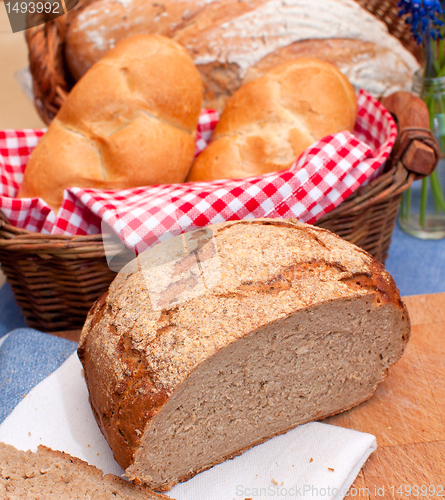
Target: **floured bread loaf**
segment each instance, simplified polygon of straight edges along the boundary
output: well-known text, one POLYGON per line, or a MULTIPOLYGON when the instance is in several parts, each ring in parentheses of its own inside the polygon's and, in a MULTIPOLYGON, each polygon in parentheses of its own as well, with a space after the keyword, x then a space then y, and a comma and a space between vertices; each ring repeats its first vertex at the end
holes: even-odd
POLYGON ((321 40, 347 40, 339 52, 330 49, 329 61, 335 63, 337 54, 342 62, 339 66, 356 88, 364 88, 376 96, 385 95, 398 90, 411 90, 412 76, 419 67, 417 61, 387 29, 386 25, 353 0, 200 0, 196 1, 172 0, 162 2, 148 2, 144 0, 98 0, 86 3, 69 24, 66 41, 66 60, 75 79, 79 78, 87 69, 121 39, 133 33, 152 32, 172 37, 186 47, 202 75, 205 87, 205 106, 222 109, 227 98, 245 81, 249 68, 263 66, 263 60, 272 54, 277 54, 275 61, 280 63, 293 56, 294 44, 306 41, 298 50, 300 56, 320 56, 311 52, 311 42, 321 40))
POLYGON ((413 79, 408 74, 410 69, 401 65, 400 58, 397 52, 386 46, 380 45, 374 42, 341 38, 328 38, 326 39, 315 39, 298 41, 291 44, 267 55, 256 64, 248 68, 243 79, 243 83, 259 77, 266 71, 283 62, 298 57, 307 57, 316 58, 334 64, 354 85, 355 89, 365 89, 377 97, 388 94, 393 91, 402 89, 411 90, 410 83, 413 79))
POLYGON ((137 500, 142 499, 169 500, 169 497, 154 492, 145 487, 137 486, 119 477, 110 474, 103 476, 102 471, 79 459, 62 452, 52 450, 44 446, 39 446, 38 451, 34 453, 30 451, 24 452, 10 445, 0 442, 0 498, 7 500, 45 500, 50 499, 67 500, 82 499, 107 500, 111 498, 118 500, 137 500))
POLYGON ((311 144, 329 135, 346 130, 353 132, 357 113, 357 104, 354 89, 345 76, 334 66, 318 59, 306 58, 296 58, 273 67, 262 76, 243 85, 228 100, 213 134, 211 143, 195 160, 188 176, 187 181, 207 181, 231 178, 241 178, 260 175, 289 168, 311 144))
POLYGON ((164 247, 143 253, 116 277, 107 293, 91 309, 82 332, 78 353, 83 364, 92 407, 99 425, 117 460, 132 480, 163 490, 276 435, 286 432, 299 424, 333 415, 367 400, 385 377, 389 367, 402 356, 410 335, 410 320, 391 276, 369 254, 326 230, 288 220, 259 219, 222 223, 173 239, 169 251, 164 247))
POLYGON ((130 0, 80 0, 83 4, 81 9, 71 15, 67 36, 65 52, 68 66, 76 81, 96 62, 102 57, 121 40, 134 34, 152 33, 172 37, 175 32, 203 17, 208 21, 215 22, 229 20, 250 10, 265 0, 249 0, 241 2, 237 0, 168 0, 164 1, 130 0))
POLYGON ((24 180, 17 196, 23 198, 40 197, 56 210, 61 206, 64 188, 71 187, 110 189, 121 189, 155 184, 184 182, 194 158, 196 129, 202 105, 203 88, 199 73, 184 48, 169 38, 156 35, 136 35, 122 41, 88 72, 74 87, 40 142, 34 150, 25 169, 24 180))

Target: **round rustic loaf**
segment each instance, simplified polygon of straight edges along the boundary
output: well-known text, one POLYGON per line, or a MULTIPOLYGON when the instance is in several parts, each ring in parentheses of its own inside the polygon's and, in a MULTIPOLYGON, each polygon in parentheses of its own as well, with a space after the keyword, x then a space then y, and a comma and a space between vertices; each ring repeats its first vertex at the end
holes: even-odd
POLYGON ((375 42, 343 38, 327 38, 324 39, 299 40, 268 54, 254 65, 248 68, 243 79, 243 83, 247 82, 260 76, 271 68, 285 61, 299 57, 307 57, 316 58, 333 64, 352 82, 355 89, 365 89, 376 97, 387 95, 396 90, 411 90, 412 75, 410 76, 411 66, 402 63, 398 51, 386 46, 379 45, 375 42))
POLYGON ((20 198, 40 197, 56 210, 61 206, 64 188, 71 187, 114 189, 184 181, 193 161, 197 123, 202 106, 203 87, 199 73, 184 48, 169 38, 156 35, 136 35, 122 41, 88 71, 74 87, 41 141, 33 152, 25 170, 24 180, 18 194, 20 198))
POLYGON ((309 58, 297 58, 273 67, 262 76, 243 85, 229 99, 213 134, 212 142, 196 159, 187 178, 188 181, 200 181, 255 176, 289 168, 298 158, 305 149, 318 140, 331 134, 346 130, 353 132, 357 113, 357 103, 354 89, 345 76, 334 66, 321 60, 309 58))
POLYGON ((146 251, 119 273, 106 294, 92 307, 82 331, 78 353, 83 364, 92 407, 97 421, 117 460, 132 480, 163 490, 276 435, 307 422, 343 411, 368 399, 404 351, 410 334, 410 320, 392 278, 369 254, 326 230, 288 220, 258 219, 223 223, 185 234, 146 251))
POLYGON ((142 0, 87 0, 82 9, 77 10, 68 27, 66 39, 66 61, 76 80, 96 61, 123 38, 133 33, 152 32, 172 37, 186 47, 202 75, 205 87, 204 106, 221 110, 226 100, 244 81, 250 68, 262 67, 273 61, 278 64, 292 58, 294 49, 302 56, 324 57, 325 50, 329 52, 328 61, 335 63, 339 57, 340 66, 356 89, 364 88, 376 96, 385 95, 398 90, 411 90, 412 76, 419 67, 416 60, 397 38, 389 34, 386 25, 352 0, 203 0, 167 0, 161 3, 142 0), (324 51, 322 46, 316 55, 312 52, 311 42, 328 41, 324 51), (329 40, 346 40, 342 47, 330 49, 329 40))
POLYGON ((169 0, 158 2, 143 0, 82 0, 84 5, 71 16, 66 37, 66 44, 65 51, 67 63, 71 73, 76 81, 96 62, 102 57, 121 40, 134 34, 150 33, 172 37, 179 30, 190 25, 205 23, 219 23, 240 15, 261 4, 265 0, 248 0, 241 2, 237 0, 169 0))

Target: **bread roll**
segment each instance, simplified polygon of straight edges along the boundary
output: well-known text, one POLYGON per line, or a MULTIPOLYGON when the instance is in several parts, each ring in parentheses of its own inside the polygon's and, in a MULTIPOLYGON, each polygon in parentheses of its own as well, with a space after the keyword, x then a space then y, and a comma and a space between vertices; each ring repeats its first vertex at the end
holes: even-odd
POLYGON ((397 38, 389 34, 386 25, 353 0, 219 0, 204 1, 168 0, 161 3, 142 0, 95 0, 74 13, 68 27, 66 42, 66 60, 76 80, 119 40, 132 33, 151 32, 171 36, 186 47, 202 75, 205 87, 205 106, 222 110, 227 99, 244 83, 248 70, 263 65, 263 60, 275 53, 277 65, 293 57, 292 50, 285 50, 300 41, 299 56, 319 57, 323 50, 316 54, 311 52, 311 43, 321 41, 346 40, 341 51, 326 49, 330 51, 329 61, 335 63, 337 55, 341 60, 340 68, 356 88, 364 88, 375 96, 385 95, 398 90, 411 90, 413 73, 420 67, 416 60, 397 38))
POLYGON ((228 101, 214 132, 211 144, 196 158, 188 177, 187 181, 203 181, 230 178, 240 178, 259 175, 289 168, 307 147, 325 136, 345 130, 353 131, 356 119, 357 107, 355 92, 352 86, 343 74, 331 64, 316 59, 306 58, 298 58, 275 66, 261 77, 242 86, 228 101))
POLYGON ((81 460, 66 453, 56 451, 41 445, 36 452, 18 450, 13 446, 0 442, 0 482, 1 498, 7 500, 23 500, 54 499, 63 500, 86 499, 144 500, 172 500, 168 496, 156 493, 146 488, 135 485, 117 476, 110 474, 105 475, 97 468, 81 460))
POLYGON ((97 421, 117 460, 132 480, 163 490, 274 436, 285 432, 304 422, 321 419, 352 407, 368 399, 404 351, 410 334, 409 316, 391 276, 369 254, 326 230, 288 220, 259 219, 218 224, 183 236, 171 241, 170 251, 152 249, 142 254, 117 276, 107 293, 92 308, 83 327, 78 353, 83 364, 91 402, 97 421))
POLYGON ((26 168, 23 183, 18 193, 19 197, 40 197, 56 210, 60 207, 63 197, 63 190, 68 187, 100 188, 104 189, 127 188, 154 184, 184 182, 194 157, 196 128, 202 105, 202 82, 199 74, 184 48, 169 38, 156 35, 137 35, 122 41, 101 60, 92 67, 74 87, 47 132, 33 152, 26 168))

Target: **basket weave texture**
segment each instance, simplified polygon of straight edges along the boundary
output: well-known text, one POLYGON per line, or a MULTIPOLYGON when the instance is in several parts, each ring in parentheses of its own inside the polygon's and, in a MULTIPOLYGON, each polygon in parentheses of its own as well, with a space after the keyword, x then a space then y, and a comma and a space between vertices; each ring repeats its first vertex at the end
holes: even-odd
MULTIPOLYGON (((48 332, 77 329, 82 326, 86 315, 93 302, 107 289, 115 274, 107 264, 101 235, 89 236, 52 236, 35 233, 13 227, 0 213, 0 262, 29 326, 48 332)), ((402 193, 411 185, 416 175, 407 170, 401 161, 393 162, 387 161, 386 173, 358 191, 334 210, 318 221, 316 225, 330 230, 366 250, 381 262, 386 260, 402 193)), ((37 109, 46 123, 50 123, 73 84, 63 61, 64 36, 70 19, 86 2, 80 3, 66 15, 44 25, 28 30, 27 34, 30 56, 30 63, 37 109)), ((416 55, 417 48, 405 23, 397 16, 397 1, 373 0, 357 0, 363 6, 388 25, 391 33, 416 55)), ((396 159, 401 155, 393 154, 396 159)))

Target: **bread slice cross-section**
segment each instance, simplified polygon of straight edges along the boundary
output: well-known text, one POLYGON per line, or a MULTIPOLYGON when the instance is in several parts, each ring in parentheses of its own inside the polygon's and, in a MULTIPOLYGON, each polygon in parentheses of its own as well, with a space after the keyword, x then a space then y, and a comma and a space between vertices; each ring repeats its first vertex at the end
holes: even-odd
POLYGON ((87 463, 64 452, 56 451, 44 446, 39 446, 37 452, 19 450, 11 445, 0 442, 0 498, 6 500, 71 500, 75 499, 114 500, 169 500, 169 497, 154 492, 145 487, 137 486, 117 476, 111 474, 103 475, 101 470, 87 463))

